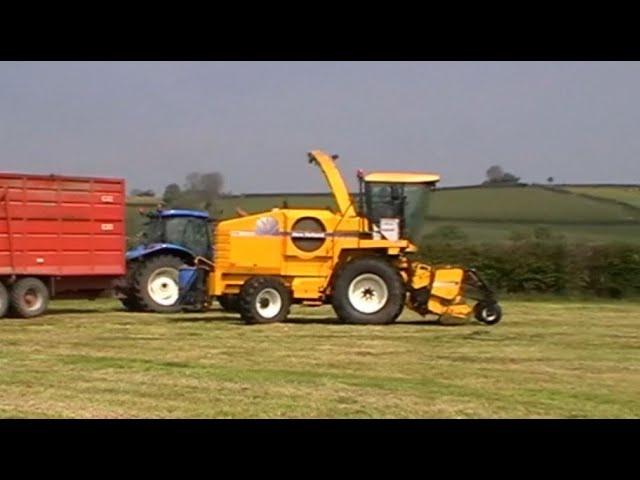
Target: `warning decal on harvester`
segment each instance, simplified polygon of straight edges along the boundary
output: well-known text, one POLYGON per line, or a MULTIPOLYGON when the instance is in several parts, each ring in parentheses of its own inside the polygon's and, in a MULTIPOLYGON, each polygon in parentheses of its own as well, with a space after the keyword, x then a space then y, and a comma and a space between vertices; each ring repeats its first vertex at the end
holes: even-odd
POLYGON ((381 218, 380 221, 380 232, 387 240, 392 241, 399 241, 399 219, 395 218, 381 218))

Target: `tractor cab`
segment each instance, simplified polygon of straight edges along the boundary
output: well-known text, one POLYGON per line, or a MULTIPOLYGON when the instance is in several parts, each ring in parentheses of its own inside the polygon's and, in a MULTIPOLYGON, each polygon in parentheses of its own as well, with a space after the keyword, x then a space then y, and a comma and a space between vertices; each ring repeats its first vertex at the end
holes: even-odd
POLYGON ((439 175, 427 173, 376 172, 365 175, 359 172, 359 210, 369 221, 375 236, 383 237, 389 240, 396 240, 400 238, 407 238, 414 242, 423 224, 429 193, 440 179, 439 175))
POLYGON ((146 213, 147 219, 142 232, 141 245, 148 247, 152 245, 172 245, 192 253, 194 257, 212 258, 211 218, 207 212, 195 210, 170 209, 168 210, 157 210, 146 213))

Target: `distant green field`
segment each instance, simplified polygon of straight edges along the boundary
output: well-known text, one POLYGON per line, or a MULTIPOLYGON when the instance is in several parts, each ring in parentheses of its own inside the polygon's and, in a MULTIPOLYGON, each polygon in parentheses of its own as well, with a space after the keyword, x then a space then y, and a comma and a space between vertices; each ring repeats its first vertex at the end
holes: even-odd
MULTIPOLYGON (((622 206, 574 195, 558 193, 547 189, 535 187, 509 187, 493 188, 480 187, 464 189, 443 189, 435 191, 431 196, 426 217, 433 219, 450 219, 495 222, 514 222, 519 223, 530 222, 580 224, 617 223, 640 221, 640 209, 622 206)), ((235 216, 235 208, 240 207, 251 214, 277 207, 283 207, 285 200, 289 207, 336 207, 332 195, 315 195, 309 196, 292 194, 290 195, 275 195, 232 197, 221 199, 217 205, 223 219, 235 216)))
POLYGON ((631 187, 622 186, 618 187, 566 187, 565 189, 574 193, 583 194, 626 203, 634 207, 640 208, 640 187, 631 187))
MULTIPOLYGON (((485 187, 441 189, 432 193, 425 216, 424 234, 431 234, 443 226, 451 225, 460 229, 470 242, 482 242, 507 241, 515 234, 531 234, 535 228, 546 228, 572 242, 582 243, 623 242, 640 243, 640 190, 627 187, 613 187, 575 186, 559 187, 559 192, 549 188, 529 186, 489 188, 485 187), (602 198, 590 198, 572 193, 580 193, 602 198), (625 205, 613 203, 609 200, 627 203, 625 205)), ((336 208, 334 198, 329 193, 305 195, 299 194, 274 194, 240 195, 218 199, 215 209, 215 216, 222 219, 233 218, 238 207, 249 213, 256 213, 274 208, 336 208)), ((136 212, 139 207, 152 208, 159 199, 138 198, 128 211, 128 231, 132 238, 140 228, 143 218, 136 212)))
POLYGON ((575 224, 616 223, 635 221, 640 223, 640 210, 573 195, 560 193, 536 187, 446 189, 434 192, 429 208, 428 217, 440 219, 453 219, 468 220, 557 223, 575 224))

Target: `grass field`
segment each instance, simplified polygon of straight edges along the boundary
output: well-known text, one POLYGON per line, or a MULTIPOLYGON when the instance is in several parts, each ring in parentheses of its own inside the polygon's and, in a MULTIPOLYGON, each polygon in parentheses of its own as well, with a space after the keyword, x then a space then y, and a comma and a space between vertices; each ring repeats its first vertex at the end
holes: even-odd
POLYGON ((619 242, 640 245, 640 224, 634 225, 591 225, 587 224, 577 225, 563 225, 544 223, 493 222, 475 222, 456 220, 427 220, 424 225, 421 235, 436 235, 426 240, 426 245, 436 240, 451 240, 445 236, 444 239, 438 235, 438 228, 455 226, 465 237, 468 243, 497 243, 510 241, 512 234, 517 233, 532 237, 537 228, 545 228, 555 236, 560 236, 569 243, 584 244, 597 244, 619 242))
POLYGON ((592 224, 599 223, 640 222, 640 209, 633 208, 570 194, 557 192, 547 189, 535 187, 501 187, 497 188, 446 189, 434 192, 427 214, 427 218, 440 219, 459 219, 464 220, 563 223, 573 224, 580 223, 592 224))
POLYGON ((567 187, 566 190, 580 194, 584 194, 625 203, 637 208, 640 208, 640 187, 629 187, 621 186, 617 187, 613 186, 609 187, 597 187, 577 186, 575 187, 567 187))
POLYGON ((562 417, 640 417, 640 304, 628 302, 504 302, 504 322, 492 327, 472 323, 443 326, 408 313, 394 326, 352 326, 336 324, 330 309, 294 309, 290 323, 261 326, 244 326, 235 315, 214 311, 203 314, 160 315, 124 313, 112 299, 93 302, 55 301, 49 315, 29 320, 1 320, 0 325, 0 417, 72 417, 76 418, 165 417, 305 417, 454 417, 562 417))

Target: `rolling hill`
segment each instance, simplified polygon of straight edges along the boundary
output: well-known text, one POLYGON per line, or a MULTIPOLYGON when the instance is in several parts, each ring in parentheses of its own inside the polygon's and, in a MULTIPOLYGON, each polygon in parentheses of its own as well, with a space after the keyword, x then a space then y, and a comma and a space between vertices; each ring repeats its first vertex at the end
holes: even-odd
MULTIPOLYGON (((442 188, 432 193, 425 215, 424 234, 433 241, 446 239, 446 232, 442 238, 437 235, 439 231, 447 232, 453 228, 466 240, 476 242, 497 242, 506 241, 518 235, 533 235, 543 229, 577 243, 602 243, 618 241, 640 244, 640 186, 624 185, 562 185, 556 186, 527 185, 508 187, 489 187, 481 186, 442 188)), ((250 214, 274 208, 335 208, 335 202, 330 194, 311 194, 282 193, 278 194, 252 194, 228 196, 220 199, 215 208, 215 216, 222 219, 235 217, 237 206, 250 214)), ((129 198, 128 232, 139 231, 142 219, 135 211, 139 208, 153 208, 160 199, 145 197, 129 198)))

